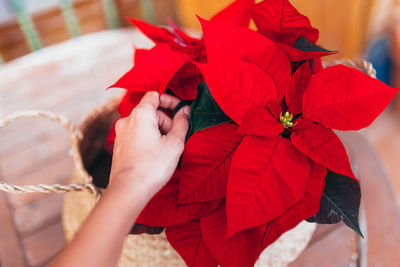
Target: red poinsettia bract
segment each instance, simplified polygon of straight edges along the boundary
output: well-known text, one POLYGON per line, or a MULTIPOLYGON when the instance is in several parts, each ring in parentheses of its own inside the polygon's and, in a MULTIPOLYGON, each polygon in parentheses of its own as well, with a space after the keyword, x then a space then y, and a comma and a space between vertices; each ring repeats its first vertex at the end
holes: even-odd
POLYGON ((285 210, 303 197, 310 170, 307 164, 307 157, 335 172, 354 178, 345 150, 339 139, 330 128, 340 130, 358 130, 369 125, 383 110, 389 103, 398 89, 394 89, 358 71, 341 65, 328 68, 312 76, 307 63, 300 67, 295 74, 291 77, 288 58, 282 55, 278 60, 269 61, 272 52, 276 58, 278 54, 271 48, 274 44, 257 33, 234 25, 202 21, 204 40, 208 57, 208 64, 198 64, 214 98, 226 114, 241 126, 244 139, 235 151, 235 156, 232 161, 228 180, 227 197, 228 235, 233 233, 259 225, 281 215, 285 210), (242 41, 232 42, 234 32, 241 34, 243 40, 256 40, 260 47, 256 51, 254 41, 247 44, 242 41), (280 79, 284 83, 272 82, 277 72, 280 79), (290 141, 280 135, 285 131, 290 137, 290 141), (290 192, 289 196, 281 192, 290 192))

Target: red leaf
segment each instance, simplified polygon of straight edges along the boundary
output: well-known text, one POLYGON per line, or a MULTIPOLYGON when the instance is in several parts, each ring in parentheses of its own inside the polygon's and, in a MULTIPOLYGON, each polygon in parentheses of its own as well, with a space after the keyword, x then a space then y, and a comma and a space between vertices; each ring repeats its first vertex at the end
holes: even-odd
POLYGON ((325 184, 325 177, 327 172, 325 167, 316 163, 312 163, 311 168, 311 175, 307 185, 306 193, 303 199, 288 209, 283 215, 272 221, 268 224, 265 238, 263 242, 262 250, 264 249, 275 241, 284 233, 289 230, 293 228, 302 221, 315 215, 318 211, 320 207, 320 200, 324 190, 325 184))
POLYGON ((342 143, 333 131, 320 124, 315 124, 309 120, 305 120, 300 122, 297 128, 291 135, 291 139, 294 146, 300 151, 316 162, 325 166, 331 171, 356 179, 352 171, 346 151, 342 143))
POLYGON ((282 113, 282 108, 281 103, 275 102, 271 103, 269 103, 268 108, 268 109, 274 117, 278 119, 282 113))
POLYGON ((140 214, 137 220, 137 223, 144 224, 150 226, 169 226, 181 224, 198 218, 214 210, 219 205, 220 201, 212 201, 204 203, 194 203, 182 205, 178 205, 178 179, 171 179, 151 200, 140 214))
POLYGON ((193 63, 189 62, 181 67, 169 82, 167 87, 171 89, 179 98, 187 100, 192 100, 196 98, 197 92, 197 86, 200 82, 204 80, 203 76, 202 76, 200 71, 193 63))
POLYGON ((200 52, 203 46, 201 40, 194 38, 190 37, 180 30, 174 25, 173 26, 171 31, 166 28, 155 26, 142 21, 131 18, 127 18, 133 25, 137 27, 140 31, 157 44, 160 43, 167 43, 172 47, 180 52, 184 52, 190 54, 195 54, 200 52))
POLYGON ((299 37, 304 37, 311 42, 314 43, 318 40, 318 31, 312 27, 308 18, 297 11, 288 0, 265 0, 255 5, 253 13, 253 18, 260 32, 275 42, 285 43, 291 46, 293 46, 296 41, 299 37))
POLYGON ((256 65, 266 72, 273 80, 277 90, 278 102, 283 99, 286 88, 290 79, 291 73, 290 63, 287 56, 270 40, 255 31, 239 26, 216 22, 210 22, 199 18, 203 29, 204 41, 206 47, 208 58, 211 61, 225 56, 237 58, 256 65))
POLYGON ((254 4, 254 0, 237 0, 214 16, 211 20, 214 21, 223 21, 232 24, 239 25, 247 27, 249 26, 252 14, 252 12, 254 4))
POLYGON ((300 152, 294 148, 290 141, 282 137, 268 138, 262 138, 250 136, 246 136, 241 143, 234 154, 228 179, 227 198, 228 235, 259 225, 264 224, 276 218, 285 212, 291 206, 303 198, 310 175, 310 164, 308 159, 300 152))
POLYGON ((292 77, 289 85, 286 91, 286 103, 289 109, 290 113, 297 115, 302 112, 302 103, 303 95, 311 79, 312 75, 309 62, 305 62, 299 67, 292 77))
POLYGON ((161 95, 165 90, 165 86, 172 78, 175 73, 184 65, 189 61, 188 57, 180 53, 172 51, 170 47, 166 44, 161 43, 146 52, 141 51, 139 55, 141 56, 135 59, 135 66, 123 76, 113 85, 109 87, 118 87, 127 89, 129 91, 139 91, 143 92, 152 91, 158 91, 161 95))
POLYGON ((134 50, 133 60, 134 64, 134 66, 141 62, 145 62, 145 61, 147 58, 150 50, 148 49, 140 49, 135 47, 137 46, 133 46, 134 50))
POLYGON ((197 132, 191 136, 186 144, 181 163, 181 175, 179 187, 179 202, 184 203, 208 201, 224 198, 226 194, 227 179, 232 155, 243 137, 237 134, 238 126, 231 123, 224 123, 197 132))
POLYGON ((291 62, 307 60, 312 59, 319 58, 338 53, 336 52, 326 52, 322 51, 314 52, 308 52, 300 50, 286 44, 282 43, 277 43, 276 45, 285 53, 291 62))
POLYGON ((253 64, 248 63, 242 60, 230 58, 226 58, 216 61, 211 61, 206 64, 198 64, 213 97, 227 116, 240 125, 246 112, 252 108, 257 107, 266 107, 268 103, 276 101, 276 91, 274 83, 270 76, 253 64))
POLYGON ((382 82, 370 77, 358 70, 340 65, 327 68, 317 73, 312 79, 304 95, 303 102, 303 117, 322 124, 331 129, 344 130, 358 130, 370 125, 389 104, 399 88, 392 88, 382 82))
POLYGON ((186 264, 190 267, 199 267, 210 266, 210 267, 218 265, 216 261, 210 252, 202 239, 200 228, 200 221, 193 221, 185 223, 179 225, 167 227, 166 230, 166 236, 168 240, 171 245, 180 255, 184 260, 186 264))
POLYGON ((221 205, 216 211, 202 217, 200 221, 203 239, 209 250, 217 261, 220 266, 239 267, 253 267, 259 256, 262 242, 266 227, 266 224, 237 233, 226 239, 227 223, 225 209, 225 205, 221 205))
POLYGON ((264 108, 255 108, 248 111, 245 116, 242 124, 239 131, 245 135, 249 135, 267 137, 274 137, 278 135, 283 132, 284 128, 282 124, 268 111, 264 108))

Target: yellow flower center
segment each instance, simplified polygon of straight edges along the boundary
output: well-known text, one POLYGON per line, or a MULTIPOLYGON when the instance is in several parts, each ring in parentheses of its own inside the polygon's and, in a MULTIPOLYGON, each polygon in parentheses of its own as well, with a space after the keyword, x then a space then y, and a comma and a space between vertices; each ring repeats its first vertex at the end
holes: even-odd
POLYGON ((290 114, 287 110, 283 115, 281 112, 280 117, 280 121, 284 127, 285 128, 289 128, 294 126, 295 124, 292 122, 293 118, 293 114, 290 114))

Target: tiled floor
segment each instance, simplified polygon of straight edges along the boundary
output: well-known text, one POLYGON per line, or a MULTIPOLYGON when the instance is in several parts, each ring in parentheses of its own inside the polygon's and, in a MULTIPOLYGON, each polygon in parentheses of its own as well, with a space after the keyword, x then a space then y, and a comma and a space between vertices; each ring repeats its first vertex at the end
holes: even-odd
MULTIPOLYGON (((0 118, 15 111, 30 109, 44 109, 63 114, 76 124, 93 108, 120 92, 113 90, 105 93, 104 89, 130 68, 132 55, 131 43, 135 43, 143 46, 150 45, 141 35, 131 31, 111 31, 79 38, 68 43, 43 50, 10 63, 0 70, 0 118)), ((61 215, 62 195, 53 194, 47 195, 42 194, 12 195, 0 193, 0 267, 43 266, 65 245, 60 217, 61 215)), ((41 119, 23 119, 0 130, 0 179, 15 184, 66 183, 72 171, 72 161, 68 156, 69 145, 67 135, 61 127, 41 119)), ((357 261, 353 256, 355 235, 343 225, 339 225, 319 227, 309 247, 292 266, 347 266, 357 261)), ((380 172, 379 163, 376 168, 366 170, 364 182, 365 189, 368 193, 365 203, 371 205, 366 208, 366 217, 369 224, 370 236, 379 248, 396 241, 398 228, 392 229, 391 242, 382 237, 381 229, 374 228, 379 222, 373 222, 373 215, 391 218, 389 223, 400 219, 400 215, 393 211, 392 203, 382 204, 391 197, 387 190, 392 190, 385 177, 380 172), (378 175, 383 184, 375 188, 369 185, 378 175), (370 203, 378 203, 376 208, 370 203), (383 194, 383 201, 379 201, 383 194), (374 208, 373 214, 369 212, 374 208)), ((370 129, 361 133, 371 141, 387 169, 393 185, 400 196, 400 166, 397 161, 400 150, 400 122, 392 112, 386 112, 370 129)), ((372 266, 389 266, 387 262, 400 261, 387 247, 384 251, 369 244, 368 249, 375 256, 367 256, 369 262, 385 263, 385 265, 376 264, 372 266), (388 256, 381 256, 388 252, 388 256), (384 257, 390 259, 385 262, 384 257)), ((353 154, 361 153, 357 147, 366 145, 351 144, 360 138, 346 137, 349 147, 353 147, 353 154)), ((374 158, 374 152, 367 153, 374 158)), ((360 159, 360 165, 367 164, 360 159)))

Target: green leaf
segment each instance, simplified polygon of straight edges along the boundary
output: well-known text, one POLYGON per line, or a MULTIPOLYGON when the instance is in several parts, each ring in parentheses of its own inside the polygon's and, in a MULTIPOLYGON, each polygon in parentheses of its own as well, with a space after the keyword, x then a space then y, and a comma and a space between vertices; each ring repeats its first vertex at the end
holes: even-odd
POLYGON ((309 41, 304 37, 299 37, 294 45, 294 48, 298 49, 305 52, 321 52, 332 53, 336 51, 331 51, 323 48, 317 45, 312 43, 309 41))
POLYGON ((199 83, 197 87, 198 92, 197 97, 194 101, 191 106, 190 118, 191 126, 187 136, 187 139, 196 132, 207 128, 213 126, 227 122, 233 122, 221 109, 213 98, 208 88, 206 83, 204 82, 199 83))
POLYGON ((173 116, 175 116, 176 113, 182 108, 187 105, 191 106, 189 105, 191 105, 193 101, 191 100, 181 100, 175 108, 173 112, 173 116))
POLYGON ((326 177, 326 183, 324 192, 321 199, 320 211, 314 216, 306 220, 309 222, 315 222, 321 224, 332 224, 337 223, 343 220, 343 222, 361 236, 363 237, 359 225, 358 218, 361 196, 360 186, 358 182, 346 176, 338 174, 328 170, 328 173, 326 177))

